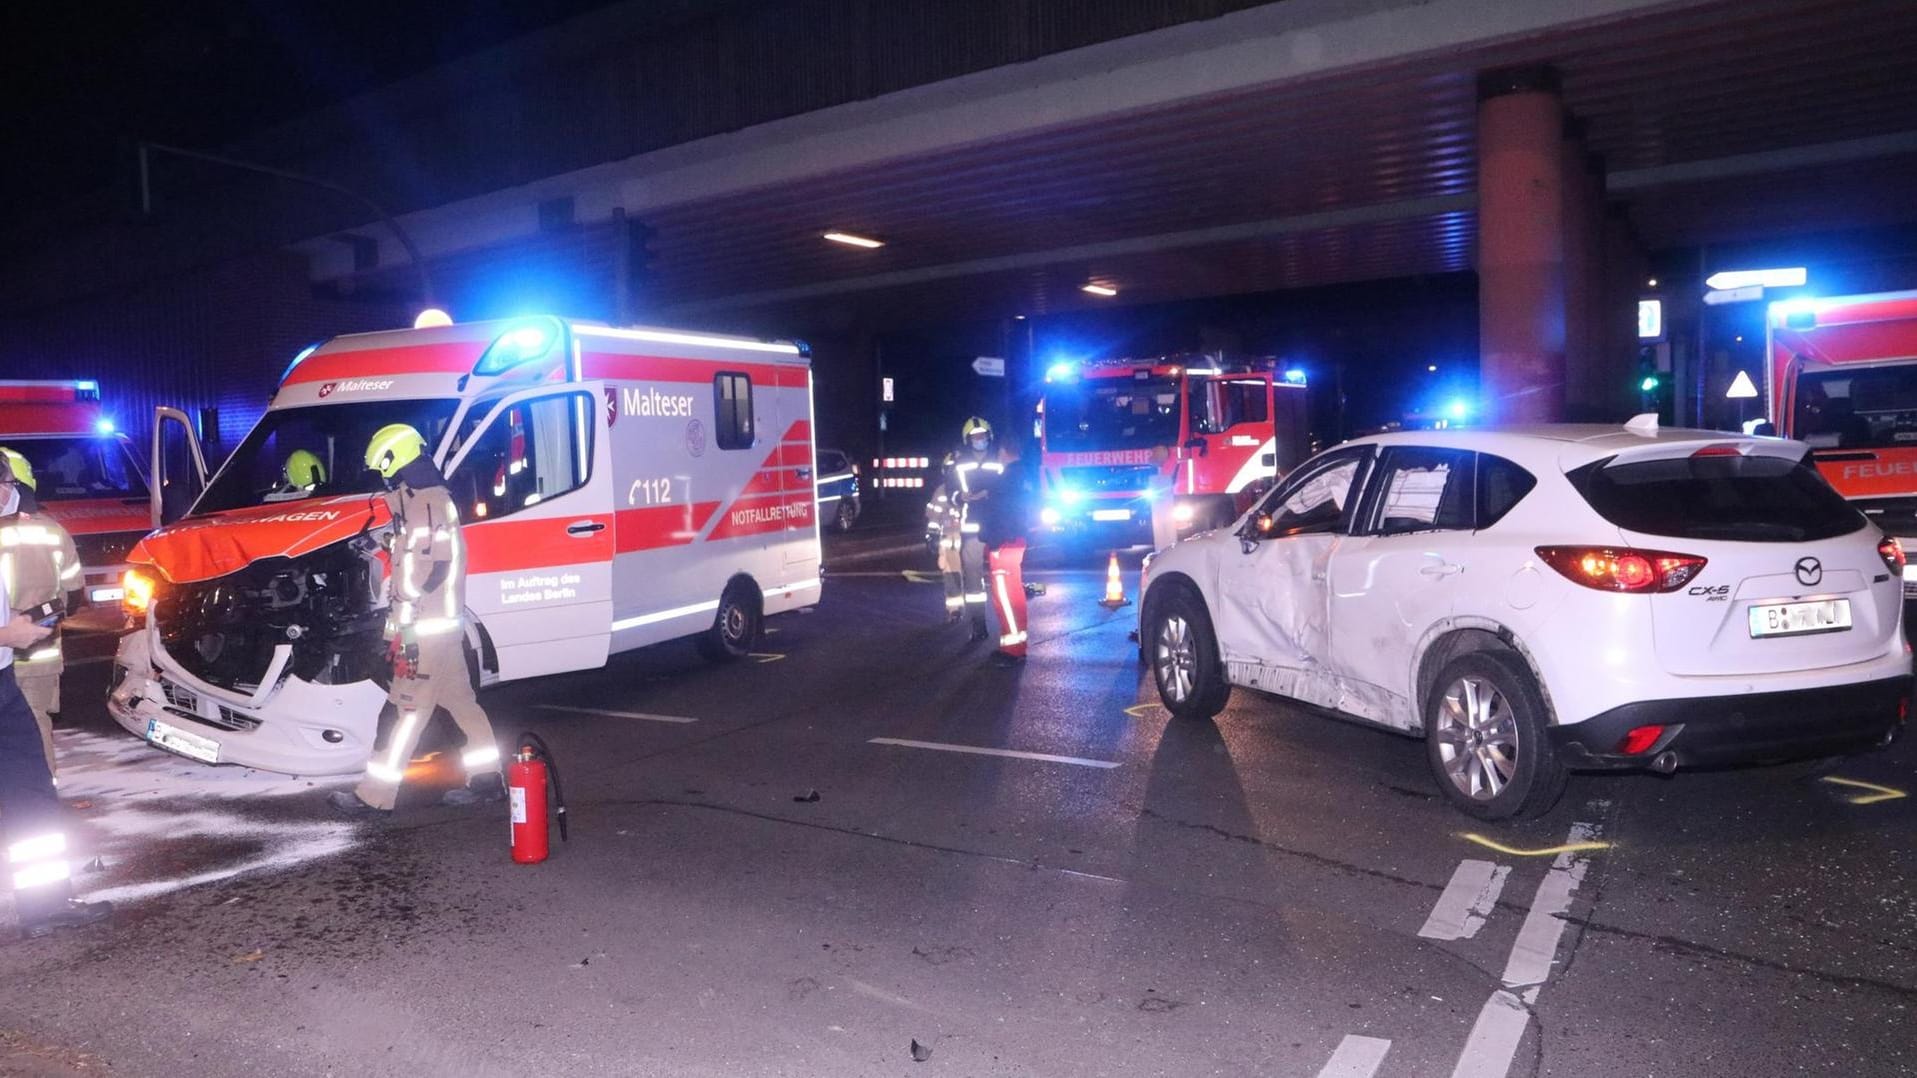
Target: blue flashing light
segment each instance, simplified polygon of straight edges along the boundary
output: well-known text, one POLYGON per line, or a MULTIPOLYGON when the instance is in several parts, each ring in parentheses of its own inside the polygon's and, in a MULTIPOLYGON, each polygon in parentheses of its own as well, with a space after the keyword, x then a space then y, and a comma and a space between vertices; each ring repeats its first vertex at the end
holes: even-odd
POLYGON ((1304 385, 1308 382, 1306 372, 1300 368, 1291 368, 1283 371, 1283 379, 1287 384, 1298 385, 1304 385))
POLYGON ((1056 496, 1061 503, 1069 506, 1080 504, 1085 498, 1084 491, 1067 487, 1058 489, 1056 496))
POLYGON ((281 381, 284 382, 297 366, 316 351, 320 344, 316 343, 308 346, 297 353, 281 376, 281 381))
POLYGON ((1453 399, 1446 405, 1445 412, 1446 416, 1453 420, 1463 420, 1467 418, 1470 412, 1469 404, 1464 399, 1453 399))
POLYGON ((1160 488, 1154 487, 1148 487, 1142 492, 1142 499, 1148 502, 1155 501, 1161 492, 1160 488))
POLYGON ((1046 371, 1045 382, 1066 381, 1075 378, 1077 374, 1077 364, 1069 361, 1062 361, 1051 364, 1046 371))
POLYGON ((83 380, 75 383, 76 390, 83 392, 97 392, 98 388, 98 382, 89 380, 83 380))
POLYGON ((101 418, 96 420, 95 427, 97 433, 104 434, 114 434, 117 428, 115 422, 110 418, 101 418))
POLYGON ((559 342, 561 331, 556 321, 547 318, 520 323, 504 332, 489 345, 474 368, 474 374, 485 376, 498 375, 512 368, 547 356, 559 342))
POLYGON ((1811 329, 1817 326, 1818 315, 1823 306, 1822 301, 1813 298, 1801 297, 1771 303, 1769 307, 1769 315, 1772 326, 1782 326, 1794 329, 1811 329))

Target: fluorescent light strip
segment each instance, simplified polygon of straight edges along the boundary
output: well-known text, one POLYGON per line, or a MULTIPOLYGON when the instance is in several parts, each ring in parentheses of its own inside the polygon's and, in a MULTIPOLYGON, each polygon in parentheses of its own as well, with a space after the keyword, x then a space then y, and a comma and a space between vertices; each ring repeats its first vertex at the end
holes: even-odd
POLYGON ((822 238, 837 243, 867 249, 876 249, 885 246, 884 242, 874 239, 840 231, 830 231, 823 234, 822 238))
POLYGON ((615 620, 611 625, 612 631, 619 631, 701 613, 716 611, 720 605, 717 599, 623 619, 615 620))
POLYGON ((1081 291, 1101 296, 1110 297, 1118 295, 1118 290, 1113 287, 1092 283, 1088 283, 1081 286, 1081 291))
POLYGON ((577 326, 577 333, 609 336, 624 339, 641 340, 650 342, 736 349, 794 355, 798 355, 800 351, 797 345, 700 334, 663 331, 577 326))

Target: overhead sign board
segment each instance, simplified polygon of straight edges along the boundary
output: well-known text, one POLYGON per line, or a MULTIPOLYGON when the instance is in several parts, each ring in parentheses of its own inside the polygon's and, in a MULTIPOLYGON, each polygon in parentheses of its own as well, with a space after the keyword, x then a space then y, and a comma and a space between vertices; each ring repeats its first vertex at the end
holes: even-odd
POLYGON ((1713 274, 1705 280, 1706 287, 1715 290, 1736 290, 1751 286, 1764 287, 1792 287, 1804 285, 1807 281, 1807 270, 1801 266, 1765 269, 1721 271, 1713 274))
POLYGON ((1705 293, 1703 299, 1705 304, 1713 306, 1761 300, 1764 295, 1764 285, 1750 285, 1742 287, 1726 289, 1716 289, 1705 293))
POLYGON ((975 358, 972 364, 972 368, 977 374, 987 377, 1004 377, 1006 368, 1006 361, 1000 357, 979 356, 975 358))

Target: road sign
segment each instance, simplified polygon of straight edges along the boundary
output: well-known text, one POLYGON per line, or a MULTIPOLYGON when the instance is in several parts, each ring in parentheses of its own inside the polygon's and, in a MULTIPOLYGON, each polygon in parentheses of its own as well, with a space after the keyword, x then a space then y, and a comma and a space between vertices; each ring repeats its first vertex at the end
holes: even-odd
POLYGON ((1004 377, 1006 368, 1006 360, 1000 357, 979 356, 975 358, 972 364, 972 368, 977 374, 987 377, 1004 377))
POLYGON ((1706 292, 1702 298, 1706 305, 1720 305, 1761 300, 1764 294, 1764 285, 1751 285, 1743 287, 1727 289, 1718 289, 1706 292))
POLYGON ((891 403, 895 401, 895 385, 893 377, 882 377, 882 402, 887 403, 891 403))
POLYGON ((1803 266, 1766 269, 1723 271, 1711 275, 1705 282, 1707 288, 1721 290, 1735 290, 1750 286, 1767 287, 1791 287, 1804 285, 1807 281, 1807 271, 1803 266))
POLYGON ((1727 399, 1747 399, 1756 398, 1759 394, 1756 386, 1748 373, 1740 369, 1736 374, 1726 393, 1727 399))

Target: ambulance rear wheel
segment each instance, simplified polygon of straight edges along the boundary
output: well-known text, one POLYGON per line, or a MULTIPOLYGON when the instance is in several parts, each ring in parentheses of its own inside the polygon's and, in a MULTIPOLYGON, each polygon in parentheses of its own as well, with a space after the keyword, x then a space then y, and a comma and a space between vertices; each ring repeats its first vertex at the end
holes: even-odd
POLYGON ((756 644, 760 636, 762 617, 758 590, 743 580, 731 583, 722 595, 713 625, 698 640, 699 650, 709 661, 730 662, 745 658, 756 644))

